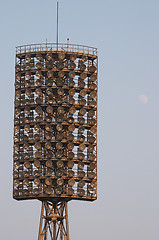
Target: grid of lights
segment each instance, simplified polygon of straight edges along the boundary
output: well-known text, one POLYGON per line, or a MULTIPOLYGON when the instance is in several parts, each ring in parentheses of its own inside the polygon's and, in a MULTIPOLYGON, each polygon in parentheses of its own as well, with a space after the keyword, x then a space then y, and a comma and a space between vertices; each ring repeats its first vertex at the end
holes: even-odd
POLYGON ((97 158, 97 146, 96 142, 97 120, 97 55, 76 52, 56 51, 41 51, 35 52, 17 54, 16 58, 15 75, 15 103, 14 126, 14 152, 13 156, 14 160, 13 175, 13 196, 15 199, 44 198, 58 198, 95 200, 97 196, 97 168, 96 164, 97 158))

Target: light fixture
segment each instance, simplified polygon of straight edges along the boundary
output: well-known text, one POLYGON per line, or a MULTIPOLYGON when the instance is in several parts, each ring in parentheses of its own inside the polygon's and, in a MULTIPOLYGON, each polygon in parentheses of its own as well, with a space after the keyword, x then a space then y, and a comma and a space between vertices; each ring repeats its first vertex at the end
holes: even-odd
POLYGON ((46 178, 45 180, 45 184, 49 186, 53 185, 52 184, 52 179, 50 178, 46 178))
POLYGON ((86 65, 84 63, 80 62, 79 67, 80 70, 83 71, 86 69, 86 65))
POLYGON ((78 177, 80 178, 84 178, 85 176, 85 172, 83 170, 79 170, 81 171, 78 171, 78 177))
POLYGON ((63 174, 62 170, 60 169, 59 168, 56 172, 56 176, 59 177, 61 177, 63 174))
POLYGON ((74 157, 74 153, 72 152, 68 152, 68 159, 73 159, 74 157))
POLYGON ((57 92, 60 96, 63 96, 64 92, 65 91, 61 88, 59 88, 58 87, 57 92))
POLYGON ((41 164, 42 163, 38 160, 35 160, 34 163, 34 165, 36 168, 40 168, 41 164))
POLYGON ((24 179, 23 181, 23 185, 28 186, 29 184, 29 180, 28 179, 24 179))
POLYGON ((42 67, 42 63, 41 62, 37 62, 36 64, 36 68, 39 69, 43 68, 42 67))
POLYGON ((45 194, 51 195, 52 193, 52 188, 50 187, 46 187, 45 192, 47 193, 45 194))
POLYGON ((87 73, 83 72, 80 74, 80 78, 84 80, 87 76, 87 73))
POLYGON ((85 156, 83 153, 79 152, 78 155, 79 160, 84 160, 85 156))
POLYGON ((76 125, 72 124, 68 126, 68 130, 71 132, 73 132, 75 130, 75 126, 76 125))
POLYGON ((59 149, 56 153, 56 157, 59 158, 61 158, 63 155, 62 151, 60 150, 59 149))
POLYGON ((97 76, 98 75, 94 74, 90 76, 89 81, 94 82, 97 78, 97 76))
POLYGON ((52 58, 52 53, 47 53, 46 56, 47 60, 51 60, 52 58))
POLYGON ((42 147, 40 142, 36 142, 34 145, 34 147, 38 150, 40 150, 42 147))
POLYGON ((91 90, 95 90, 97 86, 95 83, 91 83, 89 86, 90 91, 91 90))
POLYGON ((85 115, 87 111, 86 110, 85 108, 81 108, 79 111, 79 112, 83 117, 85 115))
POLYGON ((68 191, 68 195, 72 196, 74 193, 74 192, 73 188, 70 188, 69 186, 68 191))
POLYGON ((53 166, 53 164, 51 160, 47 160, 46 162, 46 166, 50 168, 54 167, 53 166))
POLYGON ((72 169, 74 165, 74 162, 71 160, 69 160, 68 163, 68 168, 72 169))
POLYGON ((79 79, 78 84, 80 88, 84 88, 85 86, 85 82, 83 80, 79 79))
POLYGON ((70 169, 68 171, 68 177, 72 178, 74 175, 74 171, 70 169))
POLYGON ((85 131, 85 127, 83 126, 79 126, 78 131, 80 134, 84 132, 85 131))
POLYGON ((82 117, 78 117, 78 121, 80 125, 83 125, 85 122, 85 118, 82 117))
POLYGON ((95 91, 91 91, 90 93, 90 97, 93 98, 95 98, 97 94, 97 92, 95 91))
POLYGON ((90 117, 91 118, 87 118, 89 119, 87 120, 89 125, 95 125, 96 121, 94 118, 90 117))
POLYGON ((76 109, 73 105, 70 109, 69 107, 69 113, 73 115, 76 111, 76 109))
POLYGON ((78 186, 79 188, 83 188, 85 184, 85 181, 84 180, 80 180, 78 183, 78 186))
POLYGON ((84 196, 85 194, 85 193, 84 189, 82 189, 78 188, 78 195, 80 196, 84 196))
POLYGON ((29 196, 29 192, 28 189, 24 189, 23 192, 23 194, 27 196, 28 194, 29 196))
POLYGON ((29 54, 28 53, 25 57, 26 60, 29 61, 31 60, 31 55, 29 54))
POLYGON ((25 168, 29 169, 30 167, 31 169, 31 163, 29 161, 25 161, 24 164, 25 168))
POLYGON ((69 98, 69 102, 70 104, 74 104, 75 103, 75 99, 74 98, 70 96, 69 98))
POLYGON ((89 67, 89 71, 92 73, 94 73, 96 71, 96 67, 93 65, 89 67))
POLYGON ((82 143, 79 145, 79 148, 82 152, 86 147, 86 145, 82 143))
POLYGON ((34 184, 37 186, 41 185, 40 184, 40 179, 39 178, 35 178, 34 180, 34 184))
POLYGON ((65 74, 64 71, 59 70, 58 75, 60 78, 63 78, 65 74))
POLYGON ((72 124, 74 122, 74 118, 73 117, 69 117, 67 120, 69 124, 72 124))
POLYGON ((13 172, 13 177, 14 179, 19 178, 19 173, 16 171, 13 172))
POLYGON ((90 101, 89 100, 89 105, 94 108, 95 106, 96 108, 97 102, 94 100, 90 101))
POLYGON ((63 178, 58 178, 57 181, 57 185, 61 186, 65 183, 64 182, 63 178))
POLYGON ((59 195, 62 193, 62 188, 59 186, 55 188, 55 192, 58 196, 59 195))
POLYGON ((69 87, 73 88, 75 85, 75 81, 73 79, 69 79, 69 87))
POLYGON ((70 60, 73 62, 76 60, 77 56, 75 54, 71 54, 70 56, 70 60))
POLYGON ((58 61, 57 63, 56 61, 56 65, 57 69, 62 70, 64 67, 64 63, 62 61, 58 61))
POLYGON ((95 142, 96 138, 95 137, 90 135, 90 136, 87 137, 89 143, 93 144, 95 142))
POLYGON ((74 135, 70 133, 68 135, 68 139, 69 141, 73 141, 74 139, 74 135))
POLYGON ((15 179, 14 182, 14 186, 17 187, 20 185, 20 181, 17 179, 15 179))
POLYGON ((36 178, 40 176, 40 172, 38 170, 34 170, 34 175, 36 178))
POLYGON ((76 95, 75 94, 75 89, 73 88, 72 87, 69 91, 69 95, 72 96, 76 95))
POLYGON ((91 171, 89 172, 88 173, 88 177, 92 179, 95 178, 95 172, 91 171))
POLYGON ((78 140, 81 142, 85 141, 85 136, 81 134, 78 134, 78 140))
POLYGON ((40 151, 36 151, 35 154, 35 158, 41 158, 41 152, 40 151))
POLYGON ((76 64, 74 62, 70 62, 69 67, 69 68, 73 70, 74 69, 76 68, 76 64))
POLYGON ((79 94, 83 97, 87 94, 87 93, 86 89, 82 89, 79 94))
POLYGON ((56 148, 59 150, 63 148, 63 144, 61 142, 57 142, 56 144, 56 148))
POLYGON ((28 80, 31 76, 31 73, 30 72, 26 72, 25 75, 25 76, 28 80))
POLYGON ((38 188, 34 188, 33 190, 33 194, 36 195, 40 194, 39 193, 39 189, 38 188))
POLYGON ((91 162, 88 167, 89 172, 90 170, 93 171, 96 167, 96 163, 91 162))
POLYGON ((68 150, 73 150, 74 146, 74 145, 71 141, 70 144, 69 142, 67 146, 68 150))
POLYGON ((56 128, 58 131, 62 131, 63 127, 62 124, 58 123, 56 126, 56 128))
POLYGON ((79 169, 83 169, 85 164, 83 163, 85 162, 80 162, 82 161, 78 162, 78 167, 79 169))
POLYGON ((36 81, 36 85, 39 87, 40 85, 41 87, 43 83, 42 79, 37 79, 36 81))
POLYGON ((58 58, 61 60, 63 60, 65 57, 65 53, 63 52, 59 52, 58 54, 58 58))
POLYGON ((65 112, 63 107, 59 107, 58 106, 57 111, 59 114, 63 114, 65 112))
POLYGON ((75 180, 72 178, 68 180, 68 185, 72 187, 75 185, 75 180))
POLYGON ((44 114, 43 113, 42 107, 38 106, 35 108, 36 113, 38 113, 40 115, 44 114))
POLYGON ((53 172, 52 171, 51 169, 47 169, 45 172, 45 175, 49 177, 51 177, 53 172))
POLYGON ((90 131, 92 134, 96 134, 97 130, 97 128, 98 127, 95 126, 91 127, 90 131))
POLYGON ((39 79, 42 75, 42 72, 39 70, 36 71, 36 75, 39 79))
POLYGON ((47 74, 48 77, 51 78, 53 77, 53 71, 48 71, 47 74))
POLYGON ((30 97, 32 93, 31 89, 26 89, 25 94, 30 97))
POLYGON ((88 148, 87 148, 89 153, 92 153, 94 150, 94 145, 89 144, 88 148))
POLYGON ((96 156, 94 155, 96 154, 90 153, 89 152, 88 157, 90 161, 94 161, 96 156))

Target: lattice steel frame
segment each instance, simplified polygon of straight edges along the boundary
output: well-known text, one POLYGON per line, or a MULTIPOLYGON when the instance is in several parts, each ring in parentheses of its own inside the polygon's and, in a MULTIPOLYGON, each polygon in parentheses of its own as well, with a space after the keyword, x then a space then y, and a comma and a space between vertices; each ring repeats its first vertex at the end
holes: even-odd
POLYGON ((56 202, 42 201, 42 206, 40 220, 39 233, 38 240, 44 240, 49 239, 46 237, 50 237, 50 240, 57 240, 59 236, 60 240, 69 240, 68 218, 67 201, 56 202))

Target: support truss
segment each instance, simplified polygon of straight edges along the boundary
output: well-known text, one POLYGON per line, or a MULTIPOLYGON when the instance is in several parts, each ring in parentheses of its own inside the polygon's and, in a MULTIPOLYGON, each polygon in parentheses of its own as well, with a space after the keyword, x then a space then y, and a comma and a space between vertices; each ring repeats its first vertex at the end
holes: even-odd
POLYGON ((42 204, 41 214, 40 221, 39 233, 38 240, 69 240, 69 236, 68 219, 67 202, 64 201, 58 202, 43 201, 42 204))

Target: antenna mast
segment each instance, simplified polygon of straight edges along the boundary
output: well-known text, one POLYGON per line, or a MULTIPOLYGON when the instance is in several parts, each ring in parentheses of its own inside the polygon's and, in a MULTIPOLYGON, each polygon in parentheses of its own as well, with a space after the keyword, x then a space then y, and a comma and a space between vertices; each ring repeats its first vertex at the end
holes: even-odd
POLYGON ((57 2, 57 51, 58 49, 58 0, 57 2))

